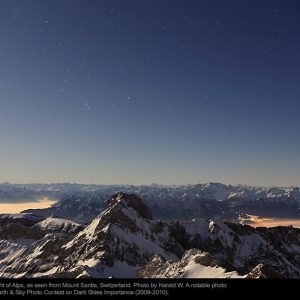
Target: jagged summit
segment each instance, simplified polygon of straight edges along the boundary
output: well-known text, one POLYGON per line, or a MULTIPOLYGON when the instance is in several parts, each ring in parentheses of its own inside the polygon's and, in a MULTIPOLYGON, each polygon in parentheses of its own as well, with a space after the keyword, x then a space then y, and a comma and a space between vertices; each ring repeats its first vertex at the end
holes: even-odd
POLYGON ((152 220, 152 214, 150 208, 143 202, 141 198, 134 194, 129 194, 121 192, 118 192, 110 197, 109 199, 105 201, 105 210, 109 210, 115 206, 117 205, 126 206, 127 206, 134 209, 141 217, 152 220))
POLYGON ((198 249, 191 249, 186 251, 185 252, 180 260, 167 261, 158 255, 154 256, 148 263, 145 267, 137 270, 136 276, 139 278, 242 278, 246 276, 241 276, 235 271, 231 272, 227 272, 224 268, 218 266, 214 260, 208 252, 205 252, 198 249))
MULTIPOLYGON (((0 223, 0 277, 57 277, 64 278, 95 277, 99 278, 158 277, 167 278, 182 277, 194 278, 207 277, 236 277, 263 278, 267 277, 298 278, 300 274, 300 229, 287 227, 269 228, 257 228, 214 220, 207 220, 201 219, 189 221, 158 221, 152 219, 151 211, 137 195, 118 192, 106 200, 104 210, 87 225, 81 225, 63 219, 49 218, 41 221, 36 220, 32 223, 25 222, 20 224, 17 218, 3 219, 0 223)), ((69 205, 64 208, 70 210, 69 205)))
POLYGON ((271 278, 280 278, 280 274, 269 267, 261 263, 255 267, 254 266, 253 270, 245 277, 251 279, 255 279, 264 278, 262 279, 271 278))

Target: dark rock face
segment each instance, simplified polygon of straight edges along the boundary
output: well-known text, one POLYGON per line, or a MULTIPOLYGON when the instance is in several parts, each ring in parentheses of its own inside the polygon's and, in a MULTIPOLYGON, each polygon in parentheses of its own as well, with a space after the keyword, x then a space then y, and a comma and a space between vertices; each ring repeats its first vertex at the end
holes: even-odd
POLYGON ((191 249, 186 251, 185 251, 181 259, 171 261, 167 261, 160 256, 156 255, 149 261, 147 265, 137 270, 136 275, 137 278, 178 278, 185 277, 185 271, 191 263, 195 266, 199 265, 201 267, 218 267, 211 255, 207 252, 202 251, 198 249, 191 249))
POLYGON ((16 223, 18 224, 13 224, 5 225, 7 226, 1 228, 0 233, 0 238, 5 238, 3 239, 11 238, 16 239, 20 238, 25 239, 32 239, 37 240, 43 237, 43 235, 44 235, 42 231, 33 227, 27 227, 21 224, 16 223))
POLYGON ((281 277, 279 273, 278 273, 269 266, 267 266, 263 264, 258 264, 246 277, 246 278, 251 279, 260 279, 275 278, 279 278, 281 277))
MULTIPOLYGON (((62 250, 56 253, 64 266, 64 275, 67 270, 74 269, 74 264, 81 276, 88 276, 90 269, 78 266, 81 262, 90 261, 99 261, 98 267, 92 273, 97 275, 91 275, 98 277, 104 272, 106 268, 111 269, 115 268, 115 264, 122 263, 133 267, 146 264, 150 258, 156 252, 151 247, 156 246, 157 238, 152 241, 149 236, 151 221, 151 212, 139 197, 122 193, 117 193, 109 198, 106 202, 104 211, 79 233, 74 238, 69 244, 61 246, 62 250), (140 248, 140 241, 151 246, 140 248)), ((160 250, 163 251, 164 244, 160 250)), ((63 273, 60 269, 59 274, 63 273)), ((73 272, 72 274, 79 274, 73 272)))
POLYGON ((151 259, 145 267, 139 268, 136 272, 136 277, 139 278, 153 278, 157 273, 158 275, 159 271, 163 269, 166 263, 166 260, 161 257, 162 256, 156 255, 155 256, 151 258, 151 259))
POLYGON ((194 259, 195 263, 208 267, 209 266, 213 266, 217 265, 213 262, 213 259, 211 255, 207 252, 203 252, 203 254, 198 256, 194 259))
MULTIPOLYGON (((180 221, 170 222, 152 220, 151 211, 137 195, 122 193, 116 193, 106 201, 104 211, 89 224, 74 231, 61 231, 59 226, 54 230, 46 226, 39 230, 40 220, 27 221, 22 219, 4 218, 0 219, 0 239, 4 239, 0 244, 0 276, 24 276, 31 277, 37 274, 41 277, 108 277, 112 273, 114 278, 123 275, 118 272, 130 269, 130 276, 134 276, 134 272, 138 269, 137 277, 184 277, 184 269, 192 264, 197 267, 213 269, 220 267, 226 276, 232 276, 231 271, 248 278, 298 278, 300 274, 300 230, 288 227, 268 228, 259 228, 210 220, 180 221), (26 245, 16 239, 35 239, 26 245), (19 254, 17 258, 13 255, 17 250, 19 254)), ((48 219, 42 222, 50 224, 48 219)))
POLYGON ((21 215, 21 214, 16 217, 13 215, 0 215, 0 238, 5 239, 12 238, 16 239, 20 238, 27 239, 38 239, 42 237, 43 233, 38 229, 33 226, 44 219, 38 216, 32 215, 25 215, 27 214, 21 215))
POLYGON ((132 207, 135 211, 137 211, 140 216, 146 219, 148 219, 152 220, 152 215, 151 211, 142 200, 141 198, 134 194, 128 194, 120 192, 115 194, 109 199, 106 202, 105 209, 109 209, 111 207, 117 202, 125 202, 128 207, 132 207))
POLYGON ((189 240, 189 239, 185 229, 180 222, 173 222, 175 223, 171 223, 171 233, 175 240, 182 245, 186 250, 189 240))
POLYGON ((32 214, 17 214, 17 218, 13 213, 12 215, 8 214, 0 214, 0 225, 1 227, 4 226, 11 224, 15 224, 17 223, 28 227, 32 226, 41 221, 45 219, 44 217, 32 214))
POLYGON ((114 224, 120 226, 120 227, 129 229, 131 232, 135 232, 140 231, 135 221, 124 212, 128 211, 128 208, 132 208, 137 214, 139 218, 143 218, 148 220, 152 220, 152 216, 151 211, 137 195, 131 194, 121 193, 117 193, 112 196, 107 200, 105 202, 105 206, 104 211, 105 213, 101 214, 101 222, 98 227, 98 229, 102 228, 109 224, 114 224))

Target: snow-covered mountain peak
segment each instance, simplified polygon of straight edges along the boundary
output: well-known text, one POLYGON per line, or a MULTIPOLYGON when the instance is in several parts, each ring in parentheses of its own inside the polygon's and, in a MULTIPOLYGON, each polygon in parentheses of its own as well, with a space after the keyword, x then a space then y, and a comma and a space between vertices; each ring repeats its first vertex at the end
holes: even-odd
POLYGON ((157 255, 152 258, 146 266, 142 268, 137 271, 137 277, 144 278, 242 278, 246 276, 240 276, 236 271, 228 272, 223 268, 217 265, 214 260, 208 252, 204 252, 198 249, 189 249, 191 250, 186 250, 181 259, 173 261, 166 261, 161 257, 157 255))
POLYGON ((82 229, 80 225, 72 221, 64 219, 58 218, 50 217, 36 224, 34 227, 38 228, 44 231, 51 232, 61 232, 66 233, 75 232, 81 229, 82 229))
MULTIPOLYGON (((207 219, 160 221, 152 219, 150 210, 137 195, 126 193, 117 193, 110 197, 105 202, 104 210, 87 225, 82 226, 70 221, 60 219, 53 217, 42 220, 24 221, 19 214, 14 218, 8 218, 4 216, 0 219, 0 277, 69 277, 73 278, 84 277, 135 277, 137 269, 142 271, 136 275, 143 277, 232 277, 247 276, 251 278, 273 277, 296 278, 300 277, 300 230, 292 227, 264 228, 255 228, 245 225, 237 224, 214 219, 207 219), (78 225, 78 230, 56 230, 60 228, 71 228, 78 225)), ((71 199, 64 204, 70 204, 71 199)), ((79 206, 84 209, 83 205, 79 206)))
POLYGON ((150 210, 139 197, 133 194, 120 193, 116 193, 106 200, 103 212, 94 219, 85 229, 78 233, 76 237, 65 248, 69 248, 78 243, 82 244, 86 244, 97 240, 101 237, 111 234, 113 228, 127 232, 135 233, 139 232, 143 234, 149 232, 149 222, 152 217, 150 210))
POLYGON ((119 192, 110 197, 105 203, 105 211, 110 211, 112 208, 120 206, 126 209, 132 209, 141 217, 147 219, 152 219, 152 215, 151 211, 141 199, 141 198, 134 194, 130 194, 119 192))

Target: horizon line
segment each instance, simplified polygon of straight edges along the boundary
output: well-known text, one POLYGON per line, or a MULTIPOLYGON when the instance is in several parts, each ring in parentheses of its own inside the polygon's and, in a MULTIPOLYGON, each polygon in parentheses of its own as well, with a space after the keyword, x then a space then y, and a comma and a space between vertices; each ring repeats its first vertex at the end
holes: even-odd
POLYGON ((214 184, 219 184, 227 186, 241 186, 250 187, 273 188, 290 188, 294 187, 299 188, 300 186, 292 185, 280 186, 282 185, 263 185, 248 184, 236 183, 238 184, 219 182, 215 181, 201 182, 196 183, 176 184, 172 183, 168 184, 162 184, 154 182, 145 184, 120 183, 93 183, 71 182, 38 182, 34 182, 22 183, 5 181, 0 183, 0 185, 59 185, 68 184, 72 185, 99 186, 156 186, 154 185, 161 186, 193 186, 197 185, 214 184))

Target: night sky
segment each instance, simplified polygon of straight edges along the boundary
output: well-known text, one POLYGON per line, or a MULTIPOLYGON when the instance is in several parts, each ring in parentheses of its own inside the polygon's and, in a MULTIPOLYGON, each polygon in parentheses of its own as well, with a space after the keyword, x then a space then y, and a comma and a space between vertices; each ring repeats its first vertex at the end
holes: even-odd
POLYGON ((81 183, 180 184, 206 182, 210 181, 237 184, 280 185, 300 185, 300 1, 296 0, 125 0, 0 0, 0 181, 21 182, 76 182, 81 183))

